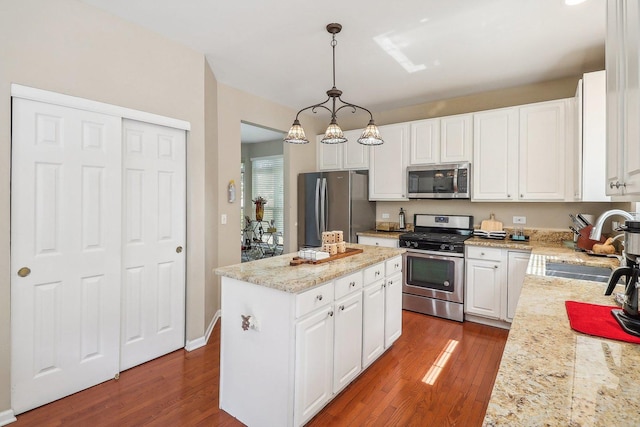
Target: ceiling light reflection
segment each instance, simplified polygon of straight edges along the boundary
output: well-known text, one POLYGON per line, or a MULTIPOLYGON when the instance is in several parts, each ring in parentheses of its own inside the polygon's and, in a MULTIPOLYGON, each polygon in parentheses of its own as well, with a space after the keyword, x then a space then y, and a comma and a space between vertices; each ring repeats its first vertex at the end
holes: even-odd
MULTIPOLYGON (((388 54, 405 69, 408 73, 412 73, 423 70, 428 67, 424 64, 414 64, 400 49, 400 48, 386 33, 378 36, 374 37, 374 41, 388 54)), ((439 65, 439 61, 434 61, 434 65, 439 65)))
POLYGON ((429 385, 433 385, 451 356, 459 342, 460 341, 454 340, 449 340, 447 344, 421 381, 429 385))

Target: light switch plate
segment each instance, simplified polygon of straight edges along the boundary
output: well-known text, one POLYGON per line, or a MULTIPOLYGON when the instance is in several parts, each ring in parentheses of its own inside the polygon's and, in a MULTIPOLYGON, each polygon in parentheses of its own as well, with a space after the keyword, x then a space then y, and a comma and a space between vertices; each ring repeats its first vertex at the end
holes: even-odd
POLYGON ((526 217, 524 216, 513 216, 513 224, 526 224, 526 217))
POLYGON ((227 224, 227 214, 221 214, 221 224, 227 224))
POLYGON ((390 217, 391 216, 387 213, 383 213, 382 215, 382 219, 389 219, 390 217))

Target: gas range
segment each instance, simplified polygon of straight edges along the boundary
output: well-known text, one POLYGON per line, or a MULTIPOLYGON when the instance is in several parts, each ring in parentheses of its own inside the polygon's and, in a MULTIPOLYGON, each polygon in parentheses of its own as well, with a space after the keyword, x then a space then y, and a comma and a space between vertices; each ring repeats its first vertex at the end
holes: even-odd
POLYGON ((428 251, 460 254, 464 254, 464 241, 472 236, 473 232, 473 216, 449 215, 417 214, 414 217, 415 231, 406 233, 399 236, 400 247, 404 247, 412 251, 428 251))

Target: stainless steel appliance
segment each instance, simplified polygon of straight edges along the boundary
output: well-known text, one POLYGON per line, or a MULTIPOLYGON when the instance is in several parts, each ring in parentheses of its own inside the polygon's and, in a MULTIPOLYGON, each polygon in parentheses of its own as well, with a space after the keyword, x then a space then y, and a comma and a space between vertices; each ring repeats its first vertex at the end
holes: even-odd
POLYGON ((298 245, 302 247, 321 247, 321 235, 323 231, 342 230, 344 234, 344 239, 349 242, 357 242, 356 232, 370 230, 375 228, 375 202, 368 201, 368 171, 337 171, 333 172, 324 172, 304 173, 298 175, 298 245))
POLYGON ((419 312, 462 322, 464 318, 464 241, 473 235, 473 216, 452 215, 414 214, 414 232, 401 234, 399 238, 400 246, 408 249, 403 256, 403 309, 419 312))
POLYGON ((470 198, 470 164, 466 162, 464 163, 448 164, 417 166, 412 166, 407 168, 407 189, 409 198, 426 199, 440 198, 449 199, 466 199, 470 198))
POLYGON ((636 336, 640 336, 640 313, 639 309, 640 297, 640 283, 639 279, 640 273, 640 221, 636 220, 627 220, 624 225, 625 235, 625 252, 626 266, 618 268, 612 272, 605 295, 611 295, 617 283, 622 277, 626 277, 625 286, 625 291, 622 297, 622 309, 613 309, 612 313, 622 328, 628 333, 636 336))

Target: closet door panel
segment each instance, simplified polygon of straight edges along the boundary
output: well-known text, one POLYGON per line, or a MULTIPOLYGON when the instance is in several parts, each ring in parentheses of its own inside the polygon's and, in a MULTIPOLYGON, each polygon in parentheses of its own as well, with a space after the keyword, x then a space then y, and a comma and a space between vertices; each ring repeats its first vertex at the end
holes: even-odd
POLYGON ((33 101, 14 98, 12 116, 11 251, 11 289, 12 365, 11 369, 12 407, 17 414, 112 378, 119 370, 120 276, 121 180, 121 118, 33 101))
POLYGON ((185 255, 183 251, 185 237, 185 132, 160 126, 126 120, 123 123, 124 167, 125 184, 124 189, 123 260, 125 271, 123 283, 123 320, 121 362, 121 370, 127 369, 184 346, 185 255))

